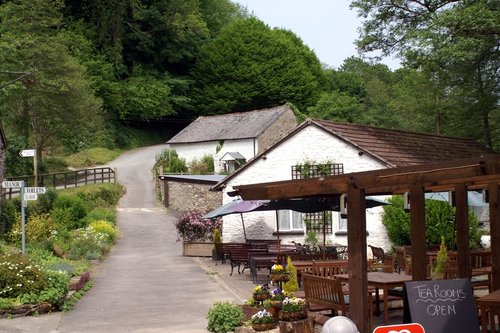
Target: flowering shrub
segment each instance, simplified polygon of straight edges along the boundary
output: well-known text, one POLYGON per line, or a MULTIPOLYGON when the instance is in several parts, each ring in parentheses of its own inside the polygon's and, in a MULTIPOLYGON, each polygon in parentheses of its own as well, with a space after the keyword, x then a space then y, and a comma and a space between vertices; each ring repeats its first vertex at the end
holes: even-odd
MULTIPOLYGON (((40 242, 45 240, 50 237, 51 233, 55 228, 54 224, 49 214, 33 214, 27 219, 26 224, 26 241, 31 244, 40 242)), ((8 235, 8 239, 12 242, 20 242, 22 237, 21 219, 19 218, 12 227, 8 235)))
POLYGON ((90 260, 97 259, 101 257, 110 247, 110 245, 107 234, 101 232, 97 232, 90 226, 86 228, 74 230, 72 234, 72 239, 71 243, 69 247, 68 257, 73 260, 77 260, 82 258, 90 260))
POLYGON ((291 298, 287 297, 283 300, 282 305, 282 311, 287 312, 296 312, 301 311, 305 308, 306 304, 304 299, 295 297, 291 298))
POLYGON ((266 310, 265 309, 258 312, 251 317, 251 323, 255 324, 262 323, 269 323, 274 322, 274 318, 273 315, 266 310))
POLYGON ((222 221, 220 218, 214 219, 203 219, 201 218, 204 214, 200 212, 187 212, 182 214, 176 224, 177 236, 178 236, 177 241, 183 240, 186 241, 213 241, 213 232, 216 228, 222 231, 222 221))
POLYGON ((96 220, 98 221, 93 221, 90 225, 90 226, 96 234, 97 233, 101 233, 106 235, 108 239, 108 242, 112 244, 115 242, 117 235, 117 231, 115 227, 111 224, 108 222, 104 220, 96 220))
POLYGON ((0 298, 15 298, 25 293, 36 292, 43 289, 48 283, 46 274, 42 271, 41 267, 35 264, 29 259, 19 254, 7 254, 0 257, 0 298))

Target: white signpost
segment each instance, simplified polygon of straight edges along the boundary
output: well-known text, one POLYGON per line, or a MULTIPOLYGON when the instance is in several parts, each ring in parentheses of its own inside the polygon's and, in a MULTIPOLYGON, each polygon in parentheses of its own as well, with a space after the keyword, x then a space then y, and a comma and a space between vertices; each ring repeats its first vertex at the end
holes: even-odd
POLYGON ((37 150, 33 149, 28 149, 24 150, 21 150, 19 153, 20 156, 23 157, 34 157, 35 155, 35 151, 37 150))
POLYGON ((28 194, 45 194, 46 192, 46 188, 44 187, 25 187, 25 193, 28 194))
POLYGON ((20 151, 19 154, 22 157, 33 157, 34 175, 34 184, 35 186, 38 184, 37 169, 37 162, 36 149, 26 149, 20 151))
POLYGON ((38 195, 35 193, 24 193, 24 200, 27 201, 33 201, 38 199, 38 195))
POLYGON ((21 188, 23 184, 22 185, 23 181, 2 181, 2 188, 21 188))

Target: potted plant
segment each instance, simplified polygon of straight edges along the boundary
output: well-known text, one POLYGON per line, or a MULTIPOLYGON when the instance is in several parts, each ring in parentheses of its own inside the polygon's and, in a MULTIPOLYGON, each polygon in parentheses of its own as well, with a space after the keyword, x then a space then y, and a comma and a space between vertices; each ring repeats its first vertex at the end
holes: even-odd
POLYGON ((244 316, 243 312, 239 306, 235 304, 225 301, 227 302, 216 302, 209 310, 207 315, 208 323, 207 328, 209 332, 224 333, 234 331, 235 328, 241 325, 244 316))
POLYGON ((269 288, 267 284, 263 284, 265 285, 257 285, 253 290, 253 299, 258 302, 261 302, 271 297, 271 295, 269 291, 269 288))
POLYGON ((258 312, 251 317, 251 324, 252 328, 256 331, 265 331, 270 330, 276 327, 276 323, 274 318, 272 314, 265 309, 258 312))
POLYGON ((287 261, 287 269, 290 275, 290 277, 288 281, 283 284, 283 289, 285 294, 290 294, 297 291, 299 288, 298 286, 297 271, 294 265, 290 256, 288 256, 287 261))
POLYGON ((306 303, 304 299, 295 297, 286 297, 282 302, 281 309, 279 315, 279 319, 283 321, 295 321, 307 318, 307 314, 306 303))
POLYGON ((214 246, 212 252, 212 257, 213 261, 223 260, 222 255, 220 252, 221 242, 222 244, 220 232, 219 228, 215 228, 213 232, 213 240, 214 246))
POLYGON ((436 263, 431 272, 431 278, 434 279, 442 279, 444 278, 448 257, 446 245, 444 237, 442 237, 439 251, 438 251, 436 263))
POLYGON ((286 298, 286 294, 283 290, 279 288, 276 288, 271 291, 271 296, 269 299, 270 304, 275 308, 281 308, 281 304, 284 299, 286 298))
POLYGON ((290 275, 286 265, 276 264, 274 264, 271 268, 271 272, 269 276, 272 281, 276 283, 277 282, 288 281, 290 277, 288 276, 290 275))
POLYGON ((212 255, 213 243, 213 233, 216 228, 220 230, 222 227, 222 220, 219 218, 210 220, 202 219, 203 213, 194 211, 182 213, 176 224, 177 237, 177 241, 183 241, 183 256, 205 256, 209 257, 212 255))

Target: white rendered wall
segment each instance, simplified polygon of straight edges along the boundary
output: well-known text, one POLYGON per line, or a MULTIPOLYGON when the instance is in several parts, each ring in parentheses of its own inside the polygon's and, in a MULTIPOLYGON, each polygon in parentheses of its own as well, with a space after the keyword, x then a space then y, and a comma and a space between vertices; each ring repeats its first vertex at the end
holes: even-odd
MULTIPOLYGON (((226 195, 226 191, 232 191, 234 185, 241 185, 291 179, 291 166, 300 164, 307 160, 318 162, 330 161, 344 164, 344 173, 348 173, 386 168, 384 164, 365 154, 359 155, 359 150, 311 124, 272 150, 266 153, 266 159, 260 158, 249 167, 230 180, 224 190, 223 204, 235 199, 226 195)), ((272 234, 276 229, 276 223, 275 212, 255 212, 243 214, 244 221, 247 232, 247 238, 273 238, 272 234)), ((382 207, 376 207, 367 210, 367 230, 369 234, 367 244, 380 246, 390 250, 390 244, 384 227, 381 222, 380 214, 382 211, 382 207)), ((239 214, 224 216, 223 240, 227 242, 244 240, 241 218, 239 214)), ((338 213, 333 212, 333 235, 327 235, 327 243, 347 245, 347 236, 336 236, 335 233, 338 229, 338 213)), ((283 244, 293 241, 303 243, 305 236, 281 236, 283 244)), ((321 242, 323 235, 318 235, 321 242)))
POLYGON ((258 148, 256 140, 252 139, 242 139, 240 140, 225 140, 219 153, 216 153, 217 146, 220 145, 218 141, 194 143, 182 143, 170 144, 168 148, 175 149, 179 157, 185 159, 187 164, 191 163, 195 159, 200 160, 205 155, 214 155, 215 173, 219 173, 222 169, 218 162, 219 159, 227 152, 238 152, 245 157, 247 161, 253 157, 254 157, 258 148), (254 140, 255 142, 255 148, 254 145, 254 140))

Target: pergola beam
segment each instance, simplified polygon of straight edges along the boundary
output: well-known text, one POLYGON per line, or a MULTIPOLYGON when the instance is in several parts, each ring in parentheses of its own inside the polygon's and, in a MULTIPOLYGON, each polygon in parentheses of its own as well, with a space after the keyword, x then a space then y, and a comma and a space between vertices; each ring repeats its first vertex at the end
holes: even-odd
POLYGON ((282 181, 260 184, 241 185, 233 187, 238 191, 240 196, 246 200, 294 198, 313 196, 325 196, 347 192, 347 185, 352 177, 356 179, 356 186, 364 189, 367 195, 382 195, 407 192, 410 184, 420 183, 426 191, 444 191, 453 190, 458 183, 462 183, 471 189, 479 189, 487 187, 491 183, 500 183, 500 156, 489 156, 484 158, 468 159, 449 162, 435 163, 411 167, 377 170, 347 174, 306 179, 282 181))
POLYGON ((348 232, 348 244, 355 244, 355 246, 348 245, 349 267, 349 278, 352 308, 351 315, 361 333, 368 332, 367 323, 368 313, 366 276, 367 272, 365 196, 398 194, 410 192, 410 206, 412 257, 412 272, 413 280, 427 280, 425 242, 425 191, 456 191, 457 211, 456 215, 458 238, 459 275, 464 276, 468 275, 468 230, 469 224, 468 219, 467 190, 489 189, 490 203, 490 223, 492 262, 492 290, 500 289, 500 223, 499 200, 500 176, 500 154, 485 157, 444 162, 400 168, 377 170, 333 176, 247 185, 233 186, 237 193, 245 200, 296 198, 326 196, 347 193, 349 221, 348 232))

